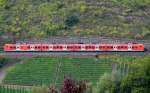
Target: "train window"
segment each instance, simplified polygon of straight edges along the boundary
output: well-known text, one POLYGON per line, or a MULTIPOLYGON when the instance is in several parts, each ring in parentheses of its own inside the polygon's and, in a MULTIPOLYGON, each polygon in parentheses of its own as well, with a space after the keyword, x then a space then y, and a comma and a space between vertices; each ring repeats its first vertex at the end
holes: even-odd
POLYGON ((118 46, 118 48, 121 48, 121 46, 118 46))
POLYGON ((38 49, 40 49, 40 46, 38 46, 38 49))
POLYGON ((29 49, 30 47, 31 46, 26 47, 29 49))
POLYGON ((136 49, 138 47, 135 46, 131 47, 136 49))
POLYGON ((35 49, 37 49, 37 46, 35 46, 35 49))
POLYGON ((102 48, 102 46, 99 46, 99 48, 102 48))
POLYGON ((57 46, 58 49, 59 47, 59 49, 63 47, 61 46, 57 46))
POLYGON ((110 48, 108 45, 107 48, 110 48))
POLYGON ((78 46, 78 48, 81 48, 81 46, 78 46))
POLYGON ((124 46, 124 48, 127 48, 127 46, 124 46))
POLYGON ((67 46, 67 48, 71 48, 71 46, 67 46))
POLYGON ((45 47, 48 49, 48 46, 45 47))

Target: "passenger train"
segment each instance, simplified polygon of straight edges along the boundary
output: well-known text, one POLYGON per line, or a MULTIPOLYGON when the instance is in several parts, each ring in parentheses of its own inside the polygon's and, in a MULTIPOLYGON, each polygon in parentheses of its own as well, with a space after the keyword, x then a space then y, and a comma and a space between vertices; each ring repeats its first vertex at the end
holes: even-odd
POLYGON ((63 51, 61 52, 66 51, 123 51, 121 52, 126 51, 144 51, 145 47, 144 49, 144 44, 134 44, 131 43, 127 44, 5 44, 3 48, 5 52, 10 51, 10 52, 13 51, 19 51, 24 52, 31 51, 35 52, 33 51, 41 51, 39 52, 48 51, 63 51))

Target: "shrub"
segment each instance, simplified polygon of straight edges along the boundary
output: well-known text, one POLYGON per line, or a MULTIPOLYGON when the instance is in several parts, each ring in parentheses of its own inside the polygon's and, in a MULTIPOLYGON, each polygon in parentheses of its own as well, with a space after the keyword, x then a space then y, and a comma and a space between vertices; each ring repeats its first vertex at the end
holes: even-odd
POLYGON ((83 81, 75 81, 67 77, 68 78, 65 78, 64 82, 62 90, 61 88, 61 93, 84 93, 84 92, 86 89, 86 83, 83 81))
POLYGON ((0 57, 0 68, 4 66, 5 64, 6 66, 6 60, 7 62, 6 58, 0 57))
POLYGON ((71 15, 67 16, 67 17, 65 21, 65 25, 68 27, 71 27, 75 25, 79 22, 79 18, 75 15, 71 15))

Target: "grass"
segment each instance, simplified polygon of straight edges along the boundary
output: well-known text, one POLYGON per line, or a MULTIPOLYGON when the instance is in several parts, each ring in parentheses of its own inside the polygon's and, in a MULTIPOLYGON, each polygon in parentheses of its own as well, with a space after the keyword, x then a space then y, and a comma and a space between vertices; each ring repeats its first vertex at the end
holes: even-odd
POLYGON ((31 91, 28 91, 24 88, 18 87, 14 87, 10 86, 12 87, 8 86, 0 86, 0 93, 31 93, 31 91))
POLYGON ((106 72, 110 72, 111 70, 111 62, 98 61, 94 58, 88 58, 70 57, 38 57, 36 58, 32 58, 21 64, 19 64, 9 69, 8 73, 6 77, 3 81, 3 83, 7 84, 26 85, 40 85, 45 84, 43 85, 56 84, 57 86, 61 85, 65 75, 69 75, 70 76, 74 79, 81 80, 85 80, 93 83, 97 81, 101 75, 102 75, 106 72))

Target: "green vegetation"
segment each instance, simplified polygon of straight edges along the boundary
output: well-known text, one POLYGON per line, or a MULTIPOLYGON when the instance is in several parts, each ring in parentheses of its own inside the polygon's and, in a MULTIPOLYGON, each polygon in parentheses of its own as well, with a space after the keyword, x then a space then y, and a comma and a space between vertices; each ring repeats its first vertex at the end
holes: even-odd
POLYGON ((129 70, 130 68, 130 70, 127 76, 124 78, 123 79, 121 83, 121 87, 123 93, 124 91, 124 93, 128 91, 132 93, 141 93, 139 92, 144 93, 148 93, 150 90, 150 85, 149 87, 150 81, 150 57, 148 57, 150 56, 146 57, 140 60, 136 60, 139 62, 131 64, 129 70))
POLYGON ((124 72, 121 68, 113 70, 112 73, 106 73, 102 76, 101 77, 97 83, 97 87, 96 85, 93 89, 93 93, 107 93, 105 92, 110 93, 149 93, 150 89, 150 85, 149 87, 150 81, 150 57, 148 56, 143 58, 137 59, 133 59, 136 61, 129 64, 128 65, 128 69, 126 69, 125 67, 124 72), (126 71, 128 71, 127 73, 123 73, 126 71))
MULTIPOLYGON (((118 56, 120 55, 115 56, 111 56, 107 55, 108 56, 97 56, 97 59, 96 59, 92 57, 87 58, 71 57, 37 57, 25 60, 25 62, 12 67, 8 71, 8 73, 6 77, 3 81, 4 84, 9 84, 26 85, 30 85, 41 86, 39 87, 33 87, 32 90, 26 92, 37 93, 50 93, 47 91, 53 91, 51 90, 60 91, 62 93, 66 93, 65 91, 72 91, 65 87, 69 87, 68 84, 70 84, 74 85, 76 81, 81 80, 80 84, 76 82, 76 84, 82 85, 83 84, 86 90, 86 92, 84 93, 149 93, 150 89, 149 85, 150 83, 150 57, 148 56, 141 57, 118 56), (68 76, 72 78, 73 79, 66 78, 68 76), (64 92, 61 91, 62 88, 64 89, 64 92), (63 79, 64 81, 63 85, 62 85, 63 79), (64 86, 60 88, 60 85, 64 86), (66 76, 65 79, 64 80, 64 76, 66 76)), ((1 87, 1 89, 7 88, 8 87, 1 87)), ((71 92, 66 92, 69 93, 73 93, 71 92)))
POLYGON ((0 93, 31 93, 31 91, 27 91, 25 88, 21 87, 7 86, 1 86, 0 84, 0 93))
POLYGON ((63 57, 39 57, 35 58, 32 58, 21 64, 19 64, 9 69, 8 73, 6 77, 3 81, 4 84, 8 84, 27 85, 48 85, 53 84, 58 86, 61 85, 64 78, 64 76, 68 75, 72 77, 73 79, 78 80, 86 80, 86 81, 95 83, 99 77, 105 73, 106 72, 110 72, 111 70, 111 62, 98 61, 94 58, 87 58, 63 57))
POLYGON ((0 68, 7 64, 7 63, 9 59, 8 58, 0 57, 0 68))
POLYGON ((16 39, 20 39, 36 37, 62 36, 89 36, 93 35, 113 37, 123 37, 130 38, 145 39, 149 39, 150 31, 149 22, 150 24, 150 9, 149 4, 150 6, 150 1, 148 0, 90 0, 92 1, 78 0, 71 1, 67 0, 31 0, 22 0, 24 1, 16 0, 0 0, 0 5, 2 5, 1 9, 0 10, 0 38, 2 38, 2 41, 9 42, 10 40, 15 41, 16 39))
POLYGON ((149 5, 150 3, 150 1, 148 0, 112 0, 118 3, 120 3, 124 4, 128 6, 142 6, 149 5))

